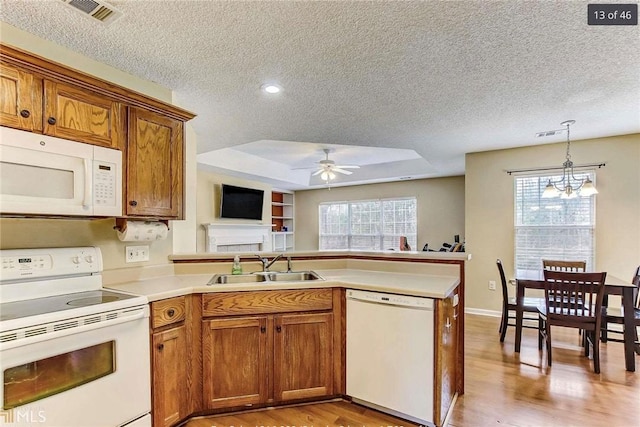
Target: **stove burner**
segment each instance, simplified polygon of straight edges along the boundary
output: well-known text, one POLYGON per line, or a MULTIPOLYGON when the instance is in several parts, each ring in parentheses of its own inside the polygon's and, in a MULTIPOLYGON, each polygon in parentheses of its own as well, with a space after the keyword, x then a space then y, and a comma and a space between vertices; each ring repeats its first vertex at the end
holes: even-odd
POLYGON ((93 305, 112 302, 120 299, 120 297, 112 295, 103 295, 101 296, 89 297, 72 300, 66 303, 68 305, 78 307, 88 306, 93 305))

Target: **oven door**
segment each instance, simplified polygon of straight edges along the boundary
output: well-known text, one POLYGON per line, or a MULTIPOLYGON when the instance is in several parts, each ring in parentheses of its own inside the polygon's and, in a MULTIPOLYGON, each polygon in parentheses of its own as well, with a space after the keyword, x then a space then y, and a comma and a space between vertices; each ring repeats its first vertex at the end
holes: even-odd
POLYGON ((39 335, 34 327, 18 331, 16 340, 0 343, 0 355, 3 384, 0 390, 0 399, 3 405, 0 417, 13 426, 20 426, 113 427, 125 425, 134 420, 149 419, 146 415, 150 412, 150 366, 148 321, 149 311, 148 306, 140 306, 37 326, 44 331, 39 335))

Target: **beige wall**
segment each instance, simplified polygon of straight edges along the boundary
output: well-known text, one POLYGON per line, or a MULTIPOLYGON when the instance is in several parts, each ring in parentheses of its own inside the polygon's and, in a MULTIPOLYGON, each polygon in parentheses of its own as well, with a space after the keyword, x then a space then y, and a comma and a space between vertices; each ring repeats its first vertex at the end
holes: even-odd
MULTIPOLYGON (((502 298, 499 286, 497 291, 488 290, 488 280, 500 281, 495 261, 501 257, 508 279, 514 276, 514 198, 513 177, 507 174, 505 170, 512 169, 561 165, 565 158, 566 143, 466 154, 465 225, 467 250, 474 258, 466 264, 466 307, 487 310, 500 310, 502 298)), ((571 142, 572 160, 577 164, 606 162, 606 166, 596 171, 596 183, 599 193, 596 197, 596 268, 616 277, 630 280, 634 270, 640 263, 640 166, 640 134, 571 142)))
MULTIPOLYGON (((119 241, 113 227, 115 223, 114 219, 92 220, 0 219, 0 249, 15 248, 60 247, 77 246, 98 246, 102 250, 105 269, 168 264, 168 255, 172 254, 173 230, 169 233, 167 240, 150 243, 150 262, 125 264, 125 246, 134 244, 119 241)), ((143 80, 79 54, 6 24, 2 23, 0 27, 0 40, 4 43, 36 54, 71 67, 166 102, 171 102, 173 92, 154 83, 143 80)), ((195 146, 195 135, 187 131, 187 146, 195 146)), ((193 166, 187 165, 187 170, 191 167, 195 168, 195 155, 192 155, 193 166)), ((193 229, 192 236, 196 235, 193 229)))
POLYGON ((202 224, 214 223, 253 224, 260 224, 271 225, 271 193, 272 189, 271 185, 260 182, 247 180, 202 170, 197 170, 197 212, 196 216, 197 230, 197 252, 205 252, 205 230, 202 224), (220 198, 221 184, 223 183, 237 186, 260 189, 265 191, 263 207, 263 221, 259 221, 236 219, 219 219, 220 198))
POLYGON ((443 242, 452 243, 454 234, 459 234, 462 240, 465 236, 464 219, 465 204, 464 195, 465 177, 454 177, 416 180, 388 183, 374 184, 326 189, 299 191, 295 192, 295 250, 318 250, 318 206, 320 202, 351 200, 359 200, 415 196, 418 204, 417 218, 418 222, 417 239, 419 248, 413 248, 419 250, 428 242, 430 248, 438 250, 443 242))

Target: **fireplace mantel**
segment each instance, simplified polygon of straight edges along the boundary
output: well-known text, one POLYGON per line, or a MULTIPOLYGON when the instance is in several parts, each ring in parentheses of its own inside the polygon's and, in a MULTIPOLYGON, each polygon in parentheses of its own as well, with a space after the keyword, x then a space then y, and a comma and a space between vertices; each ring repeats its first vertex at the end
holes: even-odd
POLYGON ((270 225, 258 224, 228 223, 221 222, 217 223, 212 223, 202 224, 206 231, 206 252, 218 252, 218 246, 245 245, 254 245, 256 244, 260 246, 260 251, 271 251, 270 225))

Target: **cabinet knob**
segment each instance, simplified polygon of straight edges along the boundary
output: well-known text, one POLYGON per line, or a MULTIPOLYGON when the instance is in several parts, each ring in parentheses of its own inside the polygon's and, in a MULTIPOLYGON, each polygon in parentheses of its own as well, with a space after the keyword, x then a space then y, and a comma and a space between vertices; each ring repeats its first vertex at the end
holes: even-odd
POLYGON ((281 326, 277 326, 276 329, 276 330, 279 334, 282 330, 282 327, 281 326))
POLYGON ((170 317, 173 317, 175 315, 175 311, 174 309, 170 309, 167 311, 167 315, 170 317))
POLYGON ((164 344, 159 344, 157 347, 158 350, 161 351, 163 350, 164 346, 164 344))
POLYGON ((265 328, 264 326, 260 328, 261 333, 266 333, 266 326, 265 328))
POLYGON ((49 125, 55 125, 56 123, 56 119, 53 117, 49 117, 47 121, 49 125))
POLYGON ((21 109, 20 114, 23 118, 26 118, 30 117, 30 112, 27 110, 22 110, 21 109))
POLYGON ((133 200, 129 202, 129 205, 134 207, 137 206, 138 202, 134 200, 133 200))

